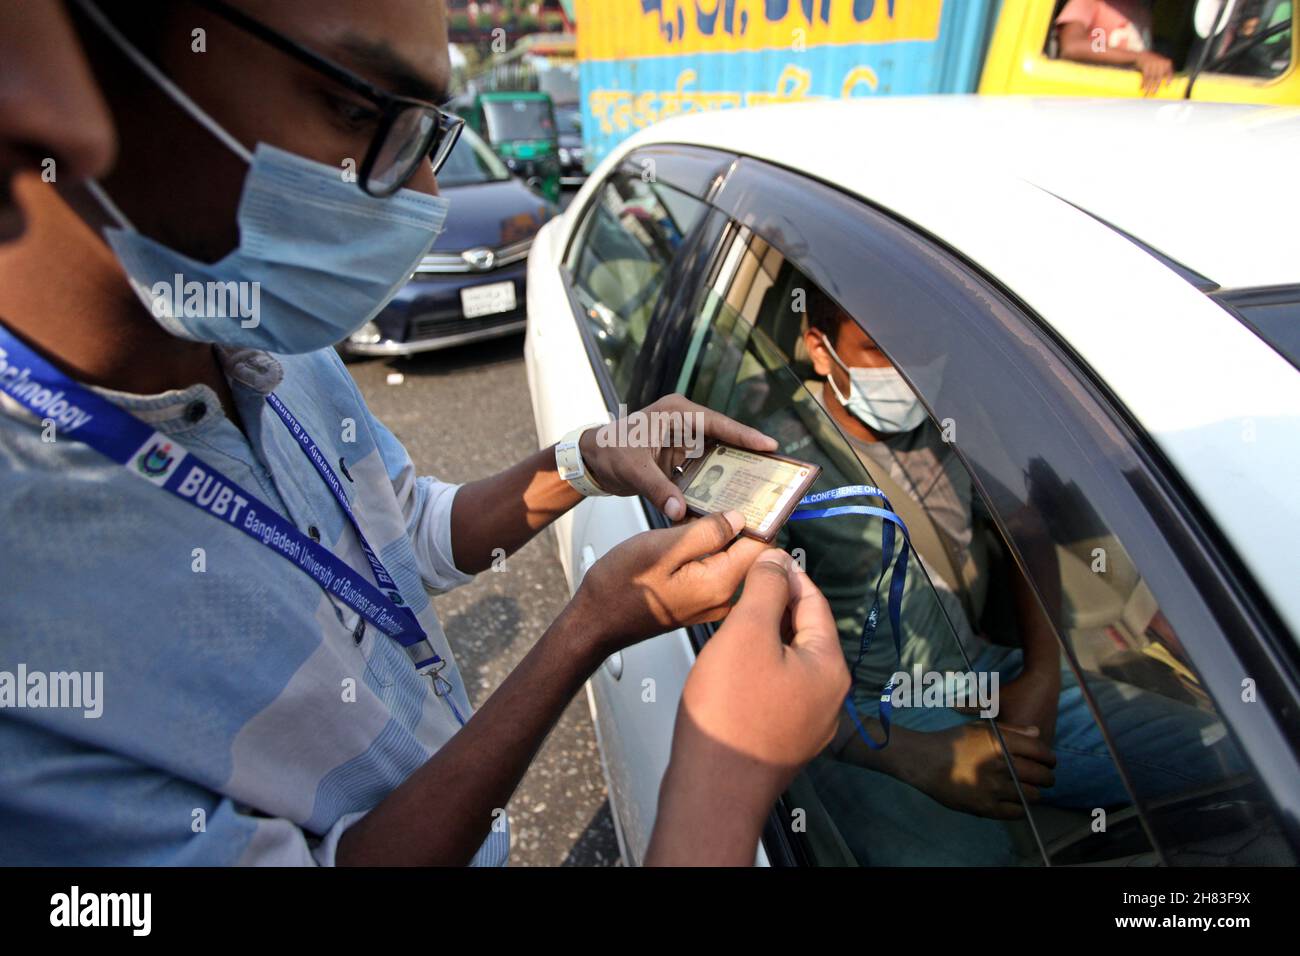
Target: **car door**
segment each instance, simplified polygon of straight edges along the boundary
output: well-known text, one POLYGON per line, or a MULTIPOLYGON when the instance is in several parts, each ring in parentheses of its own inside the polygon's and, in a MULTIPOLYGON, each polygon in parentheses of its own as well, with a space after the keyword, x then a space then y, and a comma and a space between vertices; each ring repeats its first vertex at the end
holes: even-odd
MULTIPOLYGON (((986 722, 966 731, 967 718, 956 707, 924 713, 896 708, 888 745, 880 750, 879 698, 891 675, 917 667, 968 669, 965 648, 971 638, 959 615, 964 596, 928 574, 928 565, 952 564, 928 545, 939 538, 921 529, 933 522, 923 510, 904 507, 905 491, 858 452, 824 407, 805 346, 806 324, 831 301, 782 250, 799 244, 776 244, 749 227, 752 208, 746 205, 729 218, 707 279, 694 302, 663 335, 676 358, 664 363, 669 378, 656 388, 675 391, 777 438, 781 453, 817 464, 822 471, 813 492, 867 485, 884 486, 928 564, 901 571, 885 557, 881 522, 875 517, 839 516, 789 523, 776 542, 802 562, 831 605, 853 681, 854 710, 871 729, 852 728, 846 715, 840 723, 846 732, 796 780, 777 809, 764 837, 768 855, 790 863, 893 865, 1005 865, 1043 862, 1030 827, 1023 822, 1024 805, 1009 774, 994 731, 986 722), (972 785, 963 797, 997 814, 947 808, 901 776, 895 755, 913 767, 940 763, 919 746, 950 747, 959 735, 984 748, 971 766, 983 775, 1001 775, 1002 788, 972 785), (899 584, 901 651, 895 654, 893 618, 871 597, 888 593, 899 584), (880 611, 874 638, 866 629, 880 611)), ((816 217, 786 221, 785 238, 792 228, 816 228, 816 217)), ((708 640, 711 628, 696 628, 696 640, 708 640)), ((937 428, 925 444, 938 448, 937 428)), ((944 504, 958 505, 951 492, 944 504)))
MULTIPOLYGON (((724 170, 731 157, 697 151, 658 148, 634 154, 580 196, 567 250, 556 249, 557 231, 540 252, 557 266, 547 275, 530 276, 530 329, 527 347, 531 384, 541 440, 554 441, 572 428, 622 415, 646 354, 649 330, 671 307, 701 249, 707 249, 711 209, 696 193, 708 188, 708 169, 724 170)), ((625 861, 636 864, 642 859, 653 825, 659 782, 667 763, 677 702, 694 654, 688 636, 677 630, 614 655, 596 672, 589 685, 598 735, 625 861)), ((604 497, 585 500, 557 529, 571 585, 576 588, 589 566, 621 541, 651 527, 644 505, 637 499, 604 497)))
MULTIPOLYGON (((782 445, 802 457, 833 452, 845 435, 807 426, 829 402, 809 382, 794 294, 816 289, 856 321, 905 378, 940 435, 955 484, 967 483, 990 547, 982 598, 959 577, 944 608, 954 633, 976 597, 982 606, 960 639, 991 636, 979 652, 1001 654, 1000 665, 968 661, 972 671, 999 670, 1009 683, 1023 673, 1026 626, 1048 636, 1060 666, 1056 779, 1028 808, 1029 841, 963 817, 953 817, 891 782, 847 772, 819 757, 783 799, 767 847, 777 858, 821 862, 874 862, 918 862, 957 849, 962 862, 1140 863, 1163 862, 1294 862, 1296 792, 1294 645, 1180 482, 1105 389, 1054 338, 1046 325, 941 244, 851 197, 791 172, 742 157, 712 198, 731 218, 732 274, 747 276, 737 291, 731 278, 663 334, 662 350, 677 357, 659 382, 767 430, 788 408, 804 408, 782 445), (1019 578, 1029 603, 1015 607, 1006 582, 1019 578), (1268 685, 1258 696, 1243 693, 1243 683, 1268 685)), ((835 559, 815 566, 817 540, 805 538, 809 572, 833 602, 835 559)), ((931 587, 942 591, 943 555, 921 562, 931 587)))

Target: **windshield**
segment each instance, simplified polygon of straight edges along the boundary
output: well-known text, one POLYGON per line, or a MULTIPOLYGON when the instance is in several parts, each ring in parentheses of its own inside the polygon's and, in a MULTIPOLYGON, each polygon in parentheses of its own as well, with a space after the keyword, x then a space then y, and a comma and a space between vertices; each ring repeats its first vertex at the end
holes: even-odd
POLYGON ((581 138, 582 132, 582 115, 577 109, 558 109, 556 113, 556 119, 560 135, 572 135, 581 138))
POLYGON ((555 126, 550 103, 544 100, 521 99, 504 101, 484 101, 483 106, 489 135, 493 142, 504 142, 524 140, 551 139, 555 137, 555 126))
POLYGON ((509 171, 479 136, 467 127, 462 129, 460 138, 436 177, 440 187, 451 187, 509 179, 509 171))
POLYGON ((1222 73, 1267 78, 1279 76, 1289 68, 1291 58, 1293 6, 1292 0, 1227 0, 1226 5, 1214 0, 1201 0, 1196 5, 1193 19, 1200 49, 1191 62, 1195 73, 1222 73))

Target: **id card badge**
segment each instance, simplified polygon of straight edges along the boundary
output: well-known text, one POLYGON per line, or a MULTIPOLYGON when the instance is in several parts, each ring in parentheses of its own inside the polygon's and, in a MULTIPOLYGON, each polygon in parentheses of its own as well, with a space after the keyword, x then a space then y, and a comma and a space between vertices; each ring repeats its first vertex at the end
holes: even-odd
POLYGON ((682 491, 689 511, 697 516, 736 510, 744 516, 745 526, 742 533, 770 544, 781 528, 820 474, 821 466, 785 456, 755 452, 718 443, 710 446, 703 455, 687 464, 674 482, 682 491))

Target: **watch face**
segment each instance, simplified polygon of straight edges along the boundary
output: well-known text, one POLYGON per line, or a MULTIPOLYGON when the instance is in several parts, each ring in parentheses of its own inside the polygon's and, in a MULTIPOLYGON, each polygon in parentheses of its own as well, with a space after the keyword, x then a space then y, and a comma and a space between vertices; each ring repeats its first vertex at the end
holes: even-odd
POLYGON ((556 459, 561 478, 566 481, 571 481, 582 476, 584 471, 578 460, 577 447, 577 442, 560 442, 556 448, 556 459))

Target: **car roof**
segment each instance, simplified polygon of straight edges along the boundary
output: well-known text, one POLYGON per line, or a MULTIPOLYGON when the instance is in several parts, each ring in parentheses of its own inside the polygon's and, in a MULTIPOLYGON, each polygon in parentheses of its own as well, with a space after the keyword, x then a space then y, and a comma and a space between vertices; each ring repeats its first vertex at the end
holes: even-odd
POLYGON ((680 143, 710 147, 770 161, 853 193, 936 237, 993 277, 1042 319, 1096 375, 1156 444, 1213 519, 1292 631, 1300 640, 1300 588, 1294 587, 1295 540, 1300 540, 1300 500, 1294 477, 1300 469, 1300 372, 1259 337, 1163 261, 1137 246, 1117 229, 1226 288, 1300 284, 1300 259, 1289 234, 1300 219, 1300 109, 1134 100, 1091 100, 961 96, 929 97, 899 96, 691 114, 655 124, 623 143, 592 177, 593 186, 625 153, 642 145, 680 143))
POLYGON ((1300 190, 1281 188, 1300 166, 1300 108, 1119 99, 947 96, 896 96, 831 101, 693 114, 655 125, 642 134, 648 140, 669 141, 684 133, 692 142, 715 141, 738 153, 765 158, 815 176, 834 169, 834 184, 855 192, 870 186, 875 165, 943 156, 957 170, 989 169, 1030 182, 1092 213, 1227 289, 1300 282, 1300 262, 1290 238, 1300 217, 1300 190), (857 152, 861 162, 861 181, 842 177, 835 152, 857 152), (836 151, 823 149, 829 131, 835 133, 836 151))

